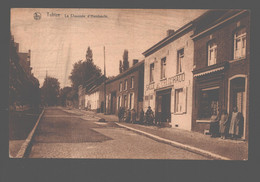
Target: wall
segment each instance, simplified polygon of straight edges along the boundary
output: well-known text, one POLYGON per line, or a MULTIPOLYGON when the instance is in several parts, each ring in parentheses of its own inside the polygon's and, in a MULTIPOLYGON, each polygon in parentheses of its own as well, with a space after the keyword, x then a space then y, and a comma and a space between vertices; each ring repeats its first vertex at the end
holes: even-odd
POLYGON ((191 130, 192 96, 193 74, 192 76, 193 62, 193 54, 194 48, 192 39, 189 37, 194 33, 191 31, 189 31, 172 42, 166 45, 157 51, 150 55, 145 58, 144 83, 144 111, 146 111, 149 105, 154 112, 156 108, 156 90, 162 90, 167 88, 172 88, 171 95, 171 120, 172 127, 177 127, 182 129, 191 130), (157 89, 157 85, 161 82, 160 76, 161 72, 161 59, 166 57, 166 79, 173 77, 177 75, 177 51, 184 48, 184 53, 183 68, 185 76, 184 81, 179 82, 175 81, 173 86, 169 85, 169 87, 168 86, 157 89), (187 97, 186 102, 187 109, 185 113, 179 114, 174 114, 175 104, 175 89, 179 88, 185 88, 185 93, 187 90, 187 97), (155 64, 154 69, 154 84, 150 84, 150 66, 151 62, 155 64))
MULTIPOLYGON (((245 119, 246 117, 245 132, 246 130, 245 138, 248 138, 249 104, 249 76, 250 46, 250 16, 246 13, 231 20, 222 25, 215 29, 204 34, 199 37, 194 39, 194 61, 196 65, 196 70, 201 69, 207 67, 207 43, 212 39, 216 40, 217 48, 217 64, 227 62, 229 66, 228 67, 223 74, 222 83, 221 98, 220 98, 223 104, 222 107, 228 109, 229 105, 229 78, 234 77, 241 75, 242 77, 245 76, 247 84, 246 87, 246 114, 245 119), (234 60, 233 56, 234 46, 234 32, 240 27, 246 27, 246 58, 244 59, 234 60)), ((193 109, 194 107, 193 116, 193 130, 196 131, 203 132, 204 129, 208 129, 209 125, 196 123, 197 113, 198 111, 197 106, 194 101, 193 109)), ((197 88, 197 83, 195 80, 195 88, 197 88)), ((196 103, 198 99, 196 95, 196 103)), ((198 89, 195 90, 198 92, 198 89)))

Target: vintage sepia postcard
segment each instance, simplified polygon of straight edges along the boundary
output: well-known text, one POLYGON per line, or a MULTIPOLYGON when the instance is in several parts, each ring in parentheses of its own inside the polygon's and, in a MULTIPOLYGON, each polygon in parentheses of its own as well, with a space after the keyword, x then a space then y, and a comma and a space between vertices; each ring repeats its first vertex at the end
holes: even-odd
POLYGON ((244 9, 117 9, 72 8, 10 8, 10 48, 9 71, 9 158, 16 158, 131 159, 215 160, 248 160, 249 122, 250 26, 250 10, 244 9))

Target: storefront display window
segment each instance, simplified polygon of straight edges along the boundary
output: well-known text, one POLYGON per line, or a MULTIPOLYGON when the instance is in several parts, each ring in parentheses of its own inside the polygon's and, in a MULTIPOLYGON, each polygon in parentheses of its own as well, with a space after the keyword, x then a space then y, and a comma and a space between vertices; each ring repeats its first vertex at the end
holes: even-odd
POLYGON ((200 94, 199 107, 199 119, 210 119, 210 118, 214 111, 218 112, 219 100, 219 89, 202 89, 200 94))

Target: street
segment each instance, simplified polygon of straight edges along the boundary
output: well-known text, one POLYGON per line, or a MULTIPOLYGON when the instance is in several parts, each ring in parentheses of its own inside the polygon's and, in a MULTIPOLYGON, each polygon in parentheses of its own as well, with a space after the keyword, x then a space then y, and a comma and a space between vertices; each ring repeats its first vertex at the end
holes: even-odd
POLYGON ((47 108, 39 124, 34 137, 31 150, 28 158, 64 158, 113 159, 183 159, 187 160, 191 159, 200 160, 209 160, 205 157, 164 143, 159 142, 147 137, 120 127, 113 122, 98 122, 98 118, 91 114, 87 115, 86 114, 69 112, 57 107, 50 108, 47 108))

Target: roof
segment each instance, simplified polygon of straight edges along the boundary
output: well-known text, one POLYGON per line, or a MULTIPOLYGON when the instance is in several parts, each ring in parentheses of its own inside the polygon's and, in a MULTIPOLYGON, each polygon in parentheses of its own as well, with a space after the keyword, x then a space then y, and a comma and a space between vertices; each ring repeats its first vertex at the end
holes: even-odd
POLYGON ((217 27, 223 23, 238 16, 239 15, 244 13, 248 10, 244 10, 232 9, 230 10, 210 10, 206 12, 196 19, 194 20, 193 21, 195 29, 194 30, 194 34, 191 36, 193 39, 216 27, 217 27))
POLYGON ((119 79, 131 73, 137 69, 139 67, 143 65, 144 65, 144 60, 141 61, 137 63, 131 67, 129 68, 125 71, 121 73, 112 79, 106 81, 106 83, 110 83, 119 79))
POLYGON ((142 53, 143 55, 148 56, 154 52, 158 50, 164 46, 170 43, 176 39, 180 34, 181 33, 183 33, 188 30, 192 27, 192 21, 190 21, 190 22, 186 24, 177 30, 173 33, 163 39, 148 49, 142 53))

